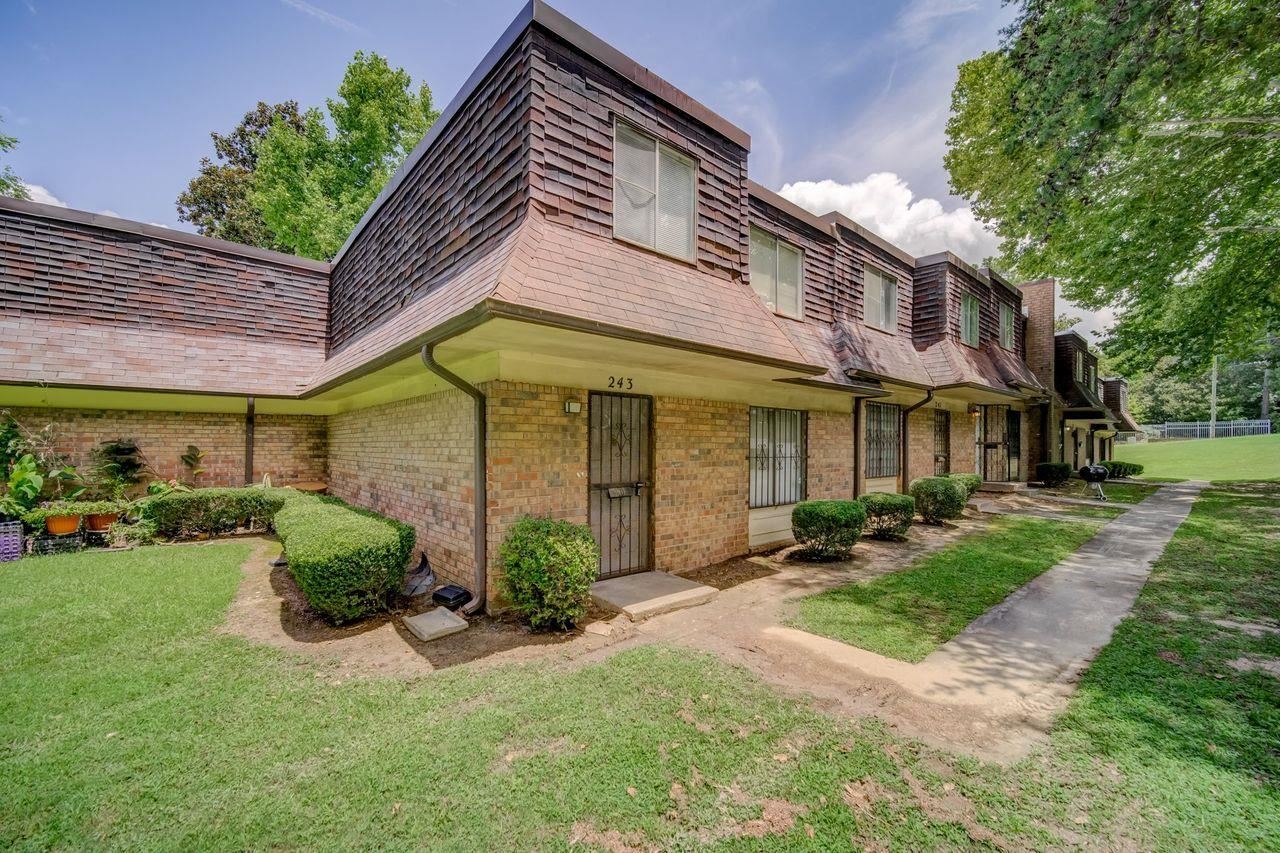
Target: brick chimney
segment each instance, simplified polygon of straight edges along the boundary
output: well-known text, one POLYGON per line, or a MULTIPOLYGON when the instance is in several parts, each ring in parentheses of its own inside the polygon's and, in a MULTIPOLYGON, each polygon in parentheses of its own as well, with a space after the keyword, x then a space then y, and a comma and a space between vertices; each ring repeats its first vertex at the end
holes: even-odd
POLYGON ((1055 340, 1054 325, 1056 316, 1054 279, 1044 279, 1019 284, 1027 314, 1026 333, 1026 360, 1031 370, 1044 387, 1051 390, 1055 387, 1054 366, 1055 340))

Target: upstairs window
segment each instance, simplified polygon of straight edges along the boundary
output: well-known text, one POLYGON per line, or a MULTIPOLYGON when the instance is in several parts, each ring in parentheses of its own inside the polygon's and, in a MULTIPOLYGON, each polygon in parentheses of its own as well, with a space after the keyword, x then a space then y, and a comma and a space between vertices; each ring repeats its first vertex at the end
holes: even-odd
POLYGON ((1089 365, 1087 369, 1087 377, 1088 375, 1087 387, 1094 391, 1096 393, 1097 392, 1096 369, 1093 365, 1089 365))
POLYGON ((1084 361, 1083 354, 1077 350, 1074 357, 1074 377, 1076 381, 1083 381, 1084 377, 1084 361))
POLYGON ((614 193, 614 232, 617 237, 684 260, 693 260, 695 245, 696 166, 694 161, 622 123, 615 125, 614 193))
POLYGON ((752 287, 772 312, 800 320, 802 314, 802 254, 800 250, 768 233, 753 227, 750 233, 750 278, 752 287))
POLYGON ((979 347, 979 300, 973 295, 965 292, 962 296, 961 309, 961 336, 964 343, 973 347, 979 347))
POLYGON ((1000 344, 1004 349, 1013 350, 1015 346, 1014 309, 1009 305, 1001 302, 1000 307, 1000 344))
POLYGON ((864 269, 864 319, 867 325, 886 331, 892 332, 896 330, 898 281, 875 268, 866 265, 864 269))

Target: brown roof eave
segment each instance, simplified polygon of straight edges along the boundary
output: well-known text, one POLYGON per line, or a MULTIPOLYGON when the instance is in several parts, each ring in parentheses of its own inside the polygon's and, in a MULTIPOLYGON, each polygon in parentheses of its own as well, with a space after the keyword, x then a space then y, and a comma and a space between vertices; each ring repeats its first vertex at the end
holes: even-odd
POLYGON ((858 369, 846 371, 846 375, 853 379, 860 377, 866 378, 878 382, 916 390, 932 390, 933 386, 926 384, 913 382, 896 378, 891 376, 858 369))
POLYGON ((1033 399, 1045 396, 1043 392, 1038 390, 1033 392, 1023 391, 1010 387, 1002 388, 974 382, 962 382, 937 386, 934 391, 943 391, 960 389, 981 391, 1019 399, 1033 399))
POLYGON ((824 380, 805 378, 787 378, 774 381, 834 391, 851 394, 856 397, 875 398, 890 396, 892 392, 888 391, 877 385, 858 383, 852 383, 846 384, 824 380))

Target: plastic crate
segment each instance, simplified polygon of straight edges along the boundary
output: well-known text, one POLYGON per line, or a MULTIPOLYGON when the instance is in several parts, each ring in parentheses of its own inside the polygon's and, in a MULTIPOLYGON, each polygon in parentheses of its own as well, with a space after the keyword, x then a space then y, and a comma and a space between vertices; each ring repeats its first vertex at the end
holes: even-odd
POLYGON ((46 555, 83 551, 84 543, 83 537, 79 534, 60 536, 46 536, 38 537, 32 540, 32 549, 34 555, 46 555))
POLYGON ((0 562, 16 561, 23 555, 23 538, 21 522, 5 522, 0 524, 0 562))

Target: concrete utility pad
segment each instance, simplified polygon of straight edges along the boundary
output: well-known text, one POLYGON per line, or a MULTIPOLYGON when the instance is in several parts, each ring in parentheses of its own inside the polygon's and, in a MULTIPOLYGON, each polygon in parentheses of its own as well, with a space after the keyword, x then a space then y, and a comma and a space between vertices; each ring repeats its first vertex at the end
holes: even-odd
POLYGON ((598 581, 591 586, 591 598, 599 606, 622 612, 633 621, 640 621, 659 614, 703 604, 715 597, 717 590, 671 574, 660 572, 646 572, 598 581))
POLYGON ((427 642, 459 632, 466 629, 468 625, 466 620, 444 607, 439 607, 416 615, 402 618, 403 623, 410 632, 420 640, 427 642))

